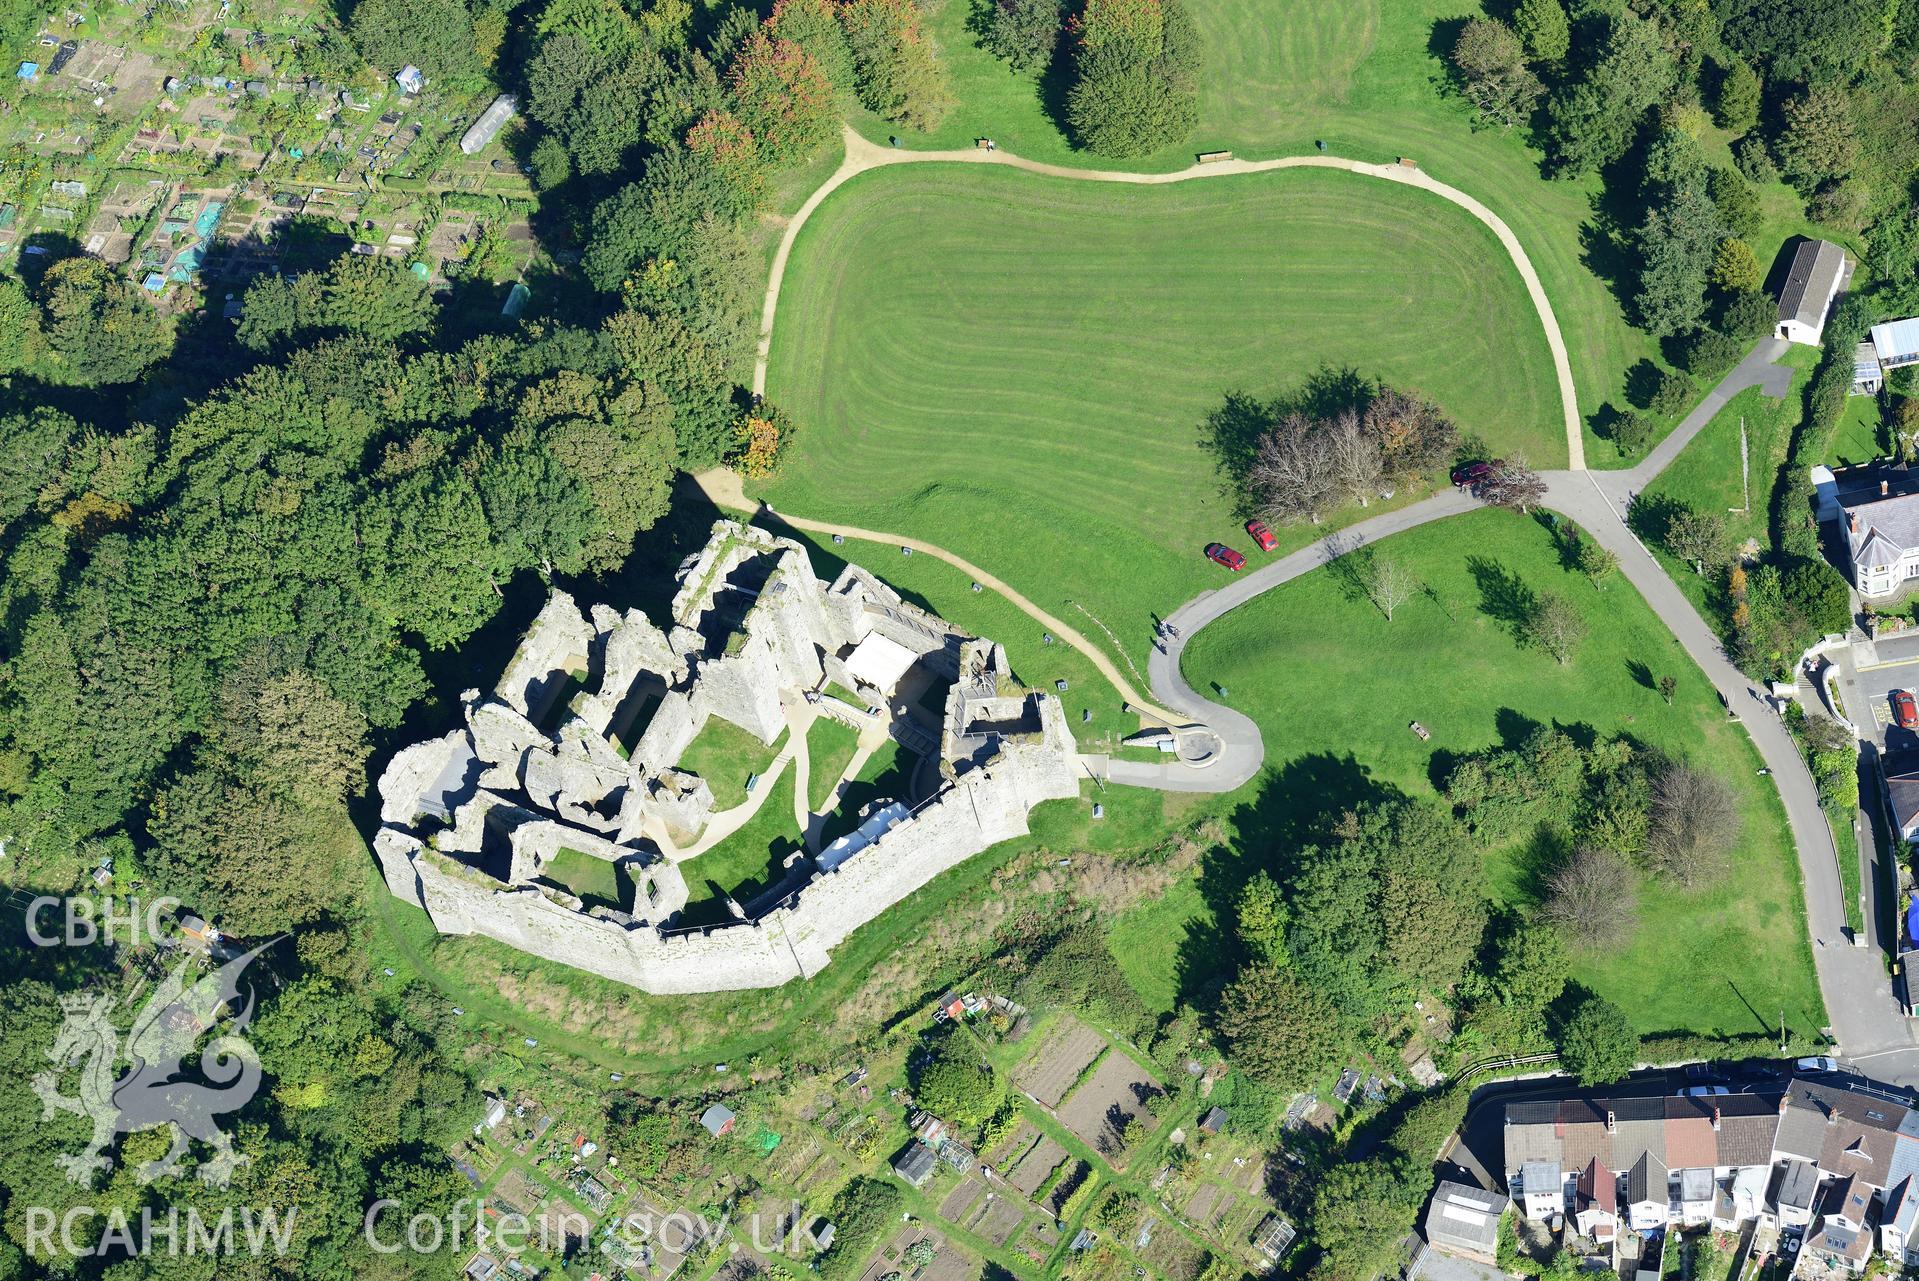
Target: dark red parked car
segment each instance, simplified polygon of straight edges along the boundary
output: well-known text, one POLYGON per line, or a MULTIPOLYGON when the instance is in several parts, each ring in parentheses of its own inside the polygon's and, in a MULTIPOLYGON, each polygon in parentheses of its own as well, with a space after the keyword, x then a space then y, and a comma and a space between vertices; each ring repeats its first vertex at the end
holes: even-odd
POLYGON ((1277 547, 1277 540, 1268 527, 1262 522, 1258 520, 1249 520, 1245 526, 1246 532, 1263 551, 1271 552, 1277 547))
POLYGON ((1246 561, 1242 554, 1231 548, 1219 543, 1211 543, 1206 546, 1204 553, 1207 557, 1231 571, 1237 572, 1244 568, 1246 561))
POLYGON ((1469 486, 1476 485, 1491 476, 1496 464, 1488 462, 1477 462, 1455 469, 1451 474, 1451 481, 1456 486, 1469 486))
POLYGON ((1908 689, 1899 689, 1892 692, 1892 703, 1898 725, 1905 729, 1919 728, 1919 706, 1915 706, 1914 694, 1908 689))

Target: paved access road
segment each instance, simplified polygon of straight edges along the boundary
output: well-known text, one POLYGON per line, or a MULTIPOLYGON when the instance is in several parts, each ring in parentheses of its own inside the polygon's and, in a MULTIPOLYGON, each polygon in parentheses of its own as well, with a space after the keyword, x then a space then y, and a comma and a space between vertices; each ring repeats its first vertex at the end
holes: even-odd
POLYGON ((1174 764, 1112 760, 1106 768, 1108 781, 1175 791, 1228 792, 1253 778, 1264 762, 1264 745, 1257 725, 1241 712, 1203 697, 1188 684, 1180 667, 1185 645, 1198 631, 1235 608, 1358 547, 1438 519, 1475 509, 1481 505, 1470 496, 1453 490, 1360 522, 1277 560, 1270 561, 1188 601, 1165 620, 1178 632, 1150 656, 1149 675, 1153 691, 1162 704, 1213 730, 1224 745, 1217 761, 1201 769, 1174 764))

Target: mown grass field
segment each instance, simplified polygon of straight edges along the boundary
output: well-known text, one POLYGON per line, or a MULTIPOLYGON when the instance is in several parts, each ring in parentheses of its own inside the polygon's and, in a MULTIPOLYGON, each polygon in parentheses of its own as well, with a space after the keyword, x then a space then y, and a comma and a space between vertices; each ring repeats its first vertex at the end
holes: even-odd
MULTIPOLYGON (((1592 220, 1597 180, 1548 181, 1541 176, 1540 154, 1515 133, 1474 129, 1467 105, 1448 91, 1444 53, 1461 21, 1481 11, 1471 0, 1188 0, 1205 47, 1199 123, 1190 139, 1147 158, 1119 161, 1075 150, 1062 128, 1065 77, 1058 69, 1042 82, 1016 73, 980 48, 968 26, 973 0, 948 0, 928 19, 959 104, 938 130, 922 136, 856 111, 854 126, 878 142, 895 135, 908 148, 935 149, 970 146, 977 137, 992 136, 1003 149, 1046 162, 1084 167, 1163 171, 1187 167, 1199 151, 1224 148, 1250 158, 1311 152, 1323 140, 1329 154, 1378 163, 1409 155, 1436 177, 1482 199, 1513 227, 1541 275, 1568 339, 1582 412, 1618 395, 1627 369, 1639 359, 1657 356, 1656 343, 1630 326, 1612 287, 1588 264, 1589 246, 1581 228, 1592 220)), ((1362 190, 1357 203, 1371 203, 1375 196, 1362 190)))
POLYGON ((810 759, 809 795, 807 801, 810 812, 817 813, 830 798, 844 771, 857 752, 858 734, 850 727, 827 716, 820 716, 814 722, 808 733, 806 746, 810 759))
POLYGON ((1847 398, 1845 410, 1835 431, 1825 461, 1835 467, 1865 463, 1888 455, 1891 446, 1890 433, 1885 426, 1877 397, 1856 396, 1847 398))
POLYGON ((927 538, 988 567, 1084 631, 1074 600, 1099 616, 1143 665, 1154 611, 1168 611, 1214 580, 1199 551, 1213 539, 1249 546, 1200 429, 1231 389, 1265 397, 1295 388, 1322 365, 1344 365, 1431 396, 1492 448, 1563 466, 1564 436, 1545 342, 1516 273, 1483 226, 1433 196, 1336 173, 1291 171, 1153 188, 1078 183, 1007 171, 929 165, 865 174, 837 193, 805 227, 787 273, 771 355, 767 395, 801 423, 801 435, 767 498, 782 510, 927 538))
POLYGON ((730 918, 723 899, 728 895, 743 903, 780 879, 784 857, 801 847, 800 833, 794 828, 793 809, 796 768, 790 764, 775 781, 760 786, 769 789, 764 801, 743 826, 715 846, 679 864, 688 888, 689 900, 683 916, 683 924, 721 924, 730 918))
MULTIPOLYGON (((1003 149, 1058 165, 1155 171, 1184 168, 1203 150, 1228 149, 1249 158, 1308 153, 1322 140, 1330 154, 1376 163, 1411 157, 1428 173, 1484 201, 1512 227, 1539 272, 1568 340, 1581 413, 1588 416, 1607 400, 1623 408, 1626 372, 1643 360, 1661 361, 1658 343, 1631 325, 1624 299, 1631 294, 1633 264, 1595 234, 1602 193, 1595 176, 1546 179, 1541 154, 1520 132, 1475 127, 1468 105, 1452 90, 1446 54, 1462 22, 1485 11, 1472 0, 1186 0, 1205 45, 1198 122, 1191 138, 1150 157, 1121 161, 1075 150, 1064 129, 1065 59, 1043 80, 1019 74, 980 48, 971 28, 977 0, 944 0, 927 18, 959 104, 937 131, 919 135, 855 110, 851 121, 866 137, 917 149, 965 148, 990 135, 1003 149)), ((1806 221, 1802 202, 1779 183, 1760 190, 1765 222, 1753 245, 1767 262, 1789 234, 1812 233, 1850 240, 1806 221)), ((1628 463, 1588 429, 1586 442, 1594 467, 1628 463)), ((1732 162, 1723 138, 1710 131, 1706 140, 1719 164, 1732 162)))
MULTIPOLYGON (((1251 803, 1261 822, 1283 825, 1294 812, 1385 787, 1431 798, 1448 759, 1523 735, 1533 723, 1554 724, 1576 734, 1623 734, 1718 771, 1735 791, 1744 820, 1733 873, 1717 888, 1684 893, 1650 880, 1641 889, 1640 924, 1633 945, 1618 953, 1581 955, 1576 977, 1625 1008, 1642 1031, 1755 1032, 1784 1013, 1794 1030, 1814 1031, 1825 1022, 1803 925, 1798 870, 1776 794, 1756 774, 1760 760, 1739 728, 1727 721, 1708 682, 1627 583, 1615 577, 1602 591, 1562 567, 1548 531, 1530 519, 1489 511, 1426 526, 1377 545, 1412 566, 1432 594, 1403 605, 1390 625, 1371 604, 1346 591, 1337 573, 1315 572, 1259 598, 1195 637, 1186 652, 1186 675, 1199 687, 1227 685, 1231 702, 1261 723, 1271 772, 1265 795, 1251 803), (1579 606, 1591 629, 1569 667, 1516 642, 1497 602, 1496 571, 1516 575, 1530 590, 1559 592, 1579 606), (1679 681, 1675 703, 1668 708, 1653 685, 1667 673, 1679 681), (1433 733, 1428 742, 1408 731, 1415 719, 1433 733)), ((1486 853, 1487 888, 1496 898, 1526 907, 1535 901, 1536 856, 1523 843, 1486 853)))

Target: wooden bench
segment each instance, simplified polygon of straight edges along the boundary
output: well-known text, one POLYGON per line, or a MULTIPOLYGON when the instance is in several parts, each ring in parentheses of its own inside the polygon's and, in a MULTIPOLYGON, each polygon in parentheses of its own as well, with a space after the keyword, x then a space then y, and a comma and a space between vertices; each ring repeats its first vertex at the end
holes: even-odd
POLYGON ((1233 157, 1233 153, 1228 150, 1197 153, 1197 162, 1203 164, 1230 161, 1233 157))
POLYGON ((1398 166, 1409 168, 1419 168, 1417 161, 1409 157, 1402 156, 1397 159, 1398 166))

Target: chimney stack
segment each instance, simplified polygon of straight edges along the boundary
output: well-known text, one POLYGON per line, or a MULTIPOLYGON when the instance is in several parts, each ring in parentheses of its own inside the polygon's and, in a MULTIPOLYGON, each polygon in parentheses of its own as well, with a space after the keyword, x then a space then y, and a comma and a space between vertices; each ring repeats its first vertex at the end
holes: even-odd
POLYGON ((1721 1110, 1719 1106, 1715 1105, 1712 1111, 1712 1127, 1715 1132, 1721 1131, 1721 1110))
POLYGON ((1612 1110, 1608 1110, 1606 1117, 1606 1129, 1609 1134, 1615 1132, 1616 1116, 1612 1110))
POLYGON ((1848 513, 1849 526, 1850 532, 1857 534, 1859 527, 1857 516, 1856 513, 1848 513))
POLYGON ((1889 481, 1882 479, 1880 482, 1880 493, 1881 497, 1885 497, 1889 495, 1889 481))

